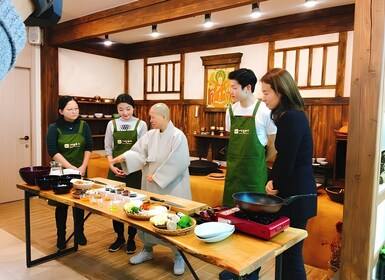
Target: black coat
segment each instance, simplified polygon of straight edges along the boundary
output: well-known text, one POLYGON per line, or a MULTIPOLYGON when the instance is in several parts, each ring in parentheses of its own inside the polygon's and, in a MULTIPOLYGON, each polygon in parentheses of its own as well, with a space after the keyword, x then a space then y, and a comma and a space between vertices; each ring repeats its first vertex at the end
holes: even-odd
MULTIPOLYGON (((275 189, 279 191, 278 196, 285 198, 289 196, 303 194, 316 194, 317 192, 312 164, 313 150, 313 144, 311 130, 305 112, 294 110, 289 110, 282 116, 276 124, 277 128, 275 147, 277 151, 277 156, 271 174, 271 178, 275 189)), ((317 214, 317 197, 314 198, 302 198, 295 200, 288 205, 281 208, 280 213, 294 221, 303 222, 317 214)))

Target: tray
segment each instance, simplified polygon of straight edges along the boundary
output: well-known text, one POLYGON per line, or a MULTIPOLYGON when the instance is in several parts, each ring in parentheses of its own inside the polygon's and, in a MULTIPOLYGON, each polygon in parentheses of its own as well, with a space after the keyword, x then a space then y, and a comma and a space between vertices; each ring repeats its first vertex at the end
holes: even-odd
POLYGON ((185 235, 189 233, 195 228, 196 224, 196 220, 194 218, 190 218, 193 223, 193 225, 187 228, 185 228, 177 230, 169 230, 157 227, 152 224, 151 224, 155 232, 156 232, 163 235, 174 236, 180 236, 185 235))

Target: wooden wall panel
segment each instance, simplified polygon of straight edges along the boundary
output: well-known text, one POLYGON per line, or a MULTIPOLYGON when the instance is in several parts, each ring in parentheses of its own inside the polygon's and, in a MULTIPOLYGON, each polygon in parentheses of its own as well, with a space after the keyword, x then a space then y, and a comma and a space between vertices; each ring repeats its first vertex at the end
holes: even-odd
MULTIPOLYGON (((312 131, 314 146, 314 157, 326 157, 329 163, 334 164, 335 160, 336 142, 334 130, 338 130, 343 126, 347 125, 349 113, 349 105, 345 103, 339 104, 322 104, 315 103, 307 105, 306 111, 312 131)), ((191 156, 197 156, 197 151, 196 140, 194 136, 194 132, 200 133, 201 127, 205 127, 206 131, 210 130, 210 126, 225 127, 225 112, 205 112, 200 101, 196 100, 197 104, 191 101, 188 104, 179 102, 165 102, 170 107, 171 119, 176 126, 184 132, 187 138, 191 156), (196 107, 198 107, 198 113, 195 117, 196 107)), ((142 102, 136 105, 135 116, 145 121, 149 124, 148 112, 153 103, 142 102)))
POLYGON ((326 157, 329 163, 334 164, 335 160, 335 148, 336 142, 334 130, 337 130, 348 123, 348 117, 349 105, 310 105, 306 107, 310 125, 312 130, 314 146, 314 157, 326 157))

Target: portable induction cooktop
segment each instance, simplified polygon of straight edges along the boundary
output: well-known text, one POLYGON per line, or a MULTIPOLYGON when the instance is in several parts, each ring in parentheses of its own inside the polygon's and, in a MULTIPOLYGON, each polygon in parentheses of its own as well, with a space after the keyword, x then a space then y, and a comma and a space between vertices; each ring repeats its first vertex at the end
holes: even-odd
POLYGON ((290 226, 290 219, 286 217, 280 216, 276 214, 259 214, 250 216, 246 214, 236 207, 216 213, 218 222, 222 222, 234 225, 236 230, 258 237, 263 239, 268 240, 280 233, 290 226))

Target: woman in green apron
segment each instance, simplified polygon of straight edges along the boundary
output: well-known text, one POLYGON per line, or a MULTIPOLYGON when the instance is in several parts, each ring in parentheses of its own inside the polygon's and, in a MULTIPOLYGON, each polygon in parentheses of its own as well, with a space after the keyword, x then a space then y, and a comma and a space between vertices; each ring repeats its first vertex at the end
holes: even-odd
MULTIPOLYGON (((222 206, 232 207, 235 205, 232 197, 233 193, 245 191, 252 191, 265 193, 265 187, 267 180, 267 173, 266 160, 276 153, 274 147, 267 144, 273 143, 276 132, 276 128, 270 117, 270 111, 265 104, 256 98, 253 94, 257 80, 255 75, 252 70, 242 68, 231 72, 228 77, 230 81, 231 90, 231 94, 234 104, 230 105, 226 112, 226 131, 230 132, 226 161, 226 175, 222 206)), ((224 269, 219 275, 219 279, 236 279, 237 276, 224 269)), ((244 279, 258 279, 259 269, 247 276, 244 279)))
MULTIPOLYGON (((85 175, 88 163, 92 150, 92 138, 90 128, 86 122, 79 120, 79 108, 78 104, 74 98, 70 96, 64 96, 59 99, 58 111, 59 115, 57 121, 49 126, 47 136, 47 149, 49 154, 53 160, 61 164, 65 168, 71 169, 79 171, 81 175, 85 175)), ((68 205, 50 201, 50 205, 56 206, 55 213, 57 232, 57 247, 61 250, 66 247, 66 224, 68 209, 68 205)), ((78 221, 77 225, 79 229, 78 243, 86 246, 87 240, 84 234, 84 210, 73 208, 74 221, 78 221)))
MULTIPOLYGON (((139 138, 143 136, 147 131, 147 124, 143 121, 133 116, 135 104, 131 96, 127 94, 120 94, 116 99, 117 110, 120 116, 118 119, 113 120, 108 123, 105 135, 105 147, 107 158, 110 160, 122 154, 131 148, 139 138)), ((111 164, 108 174, 108 179, 124 182, 129 187, 140 189, 141 187, 142 172, 140 171, 125 175, 121 168, 120 164, 111 164)), ((113 220, 113 228, 117 235, 117 238, 114 243, 110 246, 109 251, 112 252, 118 251, 125 243, 124 232, 124 224, 120 222, 113 220)), ((136 250, 136 245, 134 239, 137 231, 135 227, 128 226, 128 238, 126 252, 128 254, 133 254, 136 250)))

